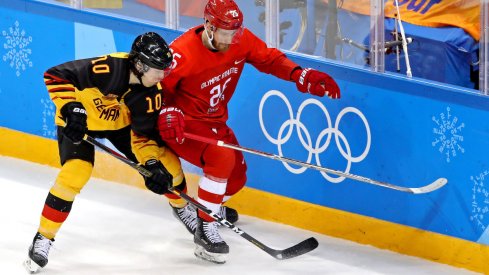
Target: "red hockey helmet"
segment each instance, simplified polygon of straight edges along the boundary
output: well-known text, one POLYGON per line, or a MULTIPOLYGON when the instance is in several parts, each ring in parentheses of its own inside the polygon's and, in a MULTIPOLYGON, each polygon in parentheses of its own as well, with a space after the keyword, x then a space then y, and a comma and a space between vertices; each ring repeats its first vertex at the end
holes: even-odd
POLYGON ((216 28, 219 28, 227 30, 235 30, 240 29, 243 23, 243 15, 237 4, 232 0, 209 0, 204 10, 204 18, 210 22, 210 24, 216 28))

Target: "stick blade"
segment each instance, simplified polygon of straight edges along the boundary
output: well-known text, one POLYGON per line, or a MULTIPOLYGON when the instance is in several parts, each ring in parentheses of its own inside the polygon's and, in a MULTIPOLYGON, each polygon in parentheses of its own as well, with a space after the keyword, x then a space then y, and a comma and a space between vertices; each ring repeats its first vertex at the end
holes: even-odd
POLYGON ((445 178, 439 178, 430 184, 423 187, 417 188, 410 188, 413 194, 419 194, 428 193, 434 191, 442 187, 447 184, 448 180, 445 178))
POLYGON ((305 240, 293 246, 283 250, 279 251, 277 251, 277 254, 273 256, 277 259, 281 260, 293 258, 307 253, 313 250, 318 247, 319 244, 317 240, 313 237, 310 238, 305 240))

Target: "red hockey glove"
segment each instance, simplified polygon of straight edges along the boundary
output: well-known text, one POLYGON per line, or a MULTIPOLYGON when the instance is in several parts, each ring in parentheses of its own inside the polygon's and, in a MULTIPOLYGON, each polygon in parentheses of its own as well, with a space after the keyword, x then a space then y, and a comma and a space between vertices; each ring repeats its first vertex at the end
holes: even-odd
POLYGON ((326 94, 329 98, 335 99, 340 98, 340 90, 336 82, 328 74, 315 70, 311 68, 306 68, 302 70, 298 69, 292 72, 291 79, 295 81, 297 88, 300 92, 307 93, 318 96, 322 97, 326 94))
POLYGON ((158 127, 160 135, 163 140, 170 140, 174 139, 180 144, 182 144, 184 140, 184 131, 185 125, 183 112, 179 109, 174 107, 166 107, 168 108, 163 108, 160 112, 158 119, 158 127))

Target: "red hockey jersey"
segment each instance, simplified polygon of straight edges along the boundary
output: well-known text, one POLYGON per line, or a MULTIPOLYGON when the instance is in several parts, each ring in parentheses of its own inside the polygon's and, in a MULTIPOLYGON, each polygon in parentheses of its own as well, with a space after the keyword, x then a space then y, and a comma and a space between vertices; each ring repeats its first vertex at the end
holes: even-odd
POLYGON ((170 47, 173 53, 174 60, 172 66, 173 70, 162 82, 165 93, 165 105, 179 107, 185 115, 185 120, 202 120, 216 122, 226 122, 228 118, 228 103, 234 93, 245 63, 249 63, 262 72, 274 75, 289 82, 292 70, 299 66, 287 58, 284 53, 274 48, 268 48, 264 42, 245 28, 238 44, 232 44, 226 52, 211 51, 203 45, 201 37, 204 27, 200 25, 187 31, 171 43, 170 47))

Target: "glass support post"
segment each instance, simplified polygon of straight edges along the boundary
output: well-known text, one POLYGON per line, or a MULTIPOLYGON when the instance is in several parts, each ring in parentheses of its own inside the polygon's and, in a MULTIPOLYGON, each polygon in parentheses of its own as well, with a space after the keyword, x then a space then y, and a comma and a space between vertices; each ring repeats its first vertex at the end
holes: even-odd
POLYGON ((371 70, 376 72, 385 73, 385 38, 384 15, 384 0, 371 0, 370 17, 370 60, 371 70))
POLYGON ((479 56, 479 89, 482 94, 489 95, 489 83, 488 76, 489 64, 488 60, 489 56, 489 4, 489 0, 480 0, 480 21, 481 33, 480 42, 479 49, 480 47, 479 56))
POLYGON ((265 5, 265 28, 266 42, 268 47, 279 48, 280 39, 279 38, 279 1, 273 0, 266 0, 265 5))
POLYGON ((165 25, 170 28, 176 30, 179 28, 179 0, 165 0, 166 7, 165 12, 165 25))

